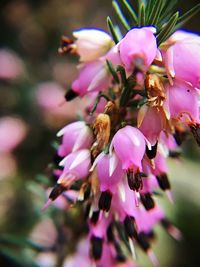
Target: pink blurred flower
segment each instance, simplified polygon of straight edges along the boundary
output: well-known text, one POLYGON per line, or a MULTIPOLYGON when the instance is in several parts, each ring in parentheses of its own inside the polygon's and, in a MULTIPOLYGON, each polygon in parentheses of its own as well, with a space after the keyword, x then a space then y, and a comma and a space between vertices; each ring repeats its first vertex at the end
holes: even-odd
POLYGON ((155 28, 151 27, 145 27, 141 28, 134 28, 127 33, 124 38, 120 41, 119 46, 120 56, 123 63, 124 64, 127 71, 132 71, 135 67, 137 64, 138 59, 142 61, 142 65, 147 69, 153 61, 156 56, 157 52, 157 46, 156 39, 154 35, 155 31, 155 28))
POLYGON ((10 153, 0 153, 0 180, 3 179, 14 176, 16 173, 17 169, 17 165, 16 160, 12 154, 10 153))
POLYGON ((0 52, 0 79, 10 80, 14 80, 19 78, 23 76, 24 74, 24 66, 22 60, 12 51, 10 51, 6 49, 1 49, 0 52))
POLYGON ((45 119, 48 124, 53 127, 61 127, 66 120, 72 120, 76 118, 76 114, 78 113, 78 110, 83 111, 83 105, 79 102, 81 101, 75 100, 77 109, 76 110, 77 113, 74 112, 74 103, 66 103, 65 101, 64 94, 64 89, 58 84, 54 82, 50 81, 46 81, 39 84, 36 89, 36 100, 40 107, 42 108, 45 119))
POLYGON ((10 152, 14 149, 22 142, 25 137, 27 132, 27 128, 25 123, 19 118, 9 117, 2 117, 0 120, 0 144, 1 144, 0 148, 0 152, 10 152))

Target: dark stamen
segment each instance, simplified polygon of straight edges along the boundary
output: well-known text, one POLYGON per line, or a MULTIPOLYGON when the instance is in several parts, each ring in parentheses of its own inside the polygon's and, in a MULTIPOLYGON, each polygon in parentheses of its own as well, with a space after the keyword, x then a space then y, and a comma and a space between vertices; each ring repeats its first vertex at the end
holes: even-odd
POLYGON ((146 145, 146 154, 149 159, 152 159, 156 157, 157 149, 157 143, 153 146, 151 146, 151 150, 149 150, 149 149, 146 145))
POLYGON ((144 251, 147 251, 150 247, 149 239, 147 234, 143 232, 140 232, 137 237, 138 244, 139 244, 144 251))
POLYGON ((91 239, 91 254, 92 258, 96 259, 94 260, 99 260, 101 258, 102 254, 103 243, 103 239, 99 237, 92 236, 91 239))
POLYGON ((108 212, 110 208, 112 199, 112 193, 111 195, 110 191, 107 190, 107 191, 102 192, 100 197, 98 205, 99 205, 99 209, 102 210, 106 211, 108 212))
POLYGON ((126 216, 125 221, 124 219, 124 224, 125 230, 128 236, 132 238, 134 237, 135 239, 137 235, 136 224, 135 226, 135 221, 134 217, 130 216, 126 216))
POLYGON ((133 190, 137 191, 141 190, 143 186, 142 177, 140 173, 138 172, 135 174, 134 175, 132 170, 128 170, 127 174, 128 184, 130 189, 133 190))
POLYGON ((66 92, 65 97, 66 101, 70 101, 77 97, 79 95, 71 89, 70 89, 66 92))
POLYGON ((156 176, 157 180, 159 185, 162 190, 169 190, 171 187, 169 181, 169 180, 166 173, 162 173, 161 175, 156 176))
POLYGON ((91 219, 90 219, 93 224, 96 224, 99 218, 99 213, 101 212, 97 211, 93 211, 93 213, 91 219))
POLYGON ((150 210, 154 208, 155 207, 155 203, 150 193, 145 193, 147 194, 141 194, 141 199, 142 203, 144 206, 146 210, 150 210))
POLYGON ((65 188, 61 185, 60 184, 56 184, 52 190, 49 196, 49 200, 50 199, 53 201, 63 193, 66 189, 67 188, 65 188))
POLYGON ((113 231, 113 223, 112 223, 108 226, 107 230, 107 234, 106 232, 107 236, 108 242, 114 242, 115 239, 113 231))

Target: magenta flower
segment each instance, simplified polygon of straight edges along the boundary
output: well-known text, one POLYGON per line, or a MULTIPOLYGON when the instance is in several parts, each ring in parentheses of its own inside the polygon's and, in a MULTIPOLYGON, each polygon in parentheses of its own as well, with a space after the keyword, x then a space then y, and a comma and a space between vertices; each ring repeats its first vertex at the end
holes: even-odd
POLYGON ((89 62, 84 64, 80 66, 80 72, 78 77, 72 84, 72 91, 76 94, 82 97, 83 96, 91 92, 96 92, 107 90, 111 82, 112 78, 112 76, 109 71, 106 62, 106 60, 110 60, 114 65, 120 64, 121 62, 119 55, 118 48, 119 47, 115 46, 103 57, 100 58, 95 61, 89 62))
POLYGON ((128 32, 125 36, 121 41, 119 45, 119 48, 121 59, 127 71, 132 71, 139 60, 143 61, 142 62, 142 65, 147 69, 151 64, 156 56, 157 50, 157 46, 156 39, 154 35, 155 31, 155 28, 151 27, 145 27, 141 28, 134 28, 128 32))
POLYGON ((89 174, 89 170, 91 166, 90 151, 86 149, 83 149, 76 152, 74 152, 65 157, 60 163, 60 167, 61 166, 65 167, 62 173, 57 182, 58 184, 62 184, 64 187, 68 187, 70 185, 75 181, 86 178, 89 174))
MULTIPOLYGON (((113 24, 108 17, 108 23, 113 39, 105 32, 94 29, 84 29, 74 32, 75 42, 66 37, 62 39, 61 53, 67 52, 80 55, 79 74, 64 98, 69 101, 76 97, 85 97, 89 103, 83 116, 83 121, 71 123, 63 128, 58 134, 62 138, 54 159, 53 174, 57 183, 49 195, 50 202, 58 199, 57 205, 68 209, 69 203, 84 203, 85 219, 87 225, 83 225, 87 232, 87 236, 84 240, 82 249, 71 258, 66 260, 66 266, 129 267, 136 266, 131 261, 131 256, 135 256, 134 244, 140 246, 156 267, 159 265, 156 257, 153 252, 152 247, 155 226, 160 223, 173 237, 180 239, 181 234, 167 219, 155 196, 157 191, 161 194, 166 193, 170 201, 173 201, 170 183, 168 178, 167 157, 177 157, 180 150, 179 146, 188 130, 192 132, 198 144, 200 144, 200 113, 199 99, 200 79, 200 36, 178 31, 169 38, 169 33, 175 30, 178 13, 172 14, 159 2, 158 9, 151 9, 151 3, 146 5, 146 1, 139 1, 140 14, 131 21, 134 14, 126 1, 122 1, 119 5, 114 1, 114 5, 124 29, 129 29, 125 36, 121 36, 121 28, 113 24), (129 11, 130 18, 126 19, 120 11, 120 6, 129 11), (86 257, 84 246, 87 250, 90 260, 86 257), (130 30, 129 24, 136 26, 130 30), (67 205, 62 205, 65 197, 67 205), (145 22, 151 25, 156 27, 146 26, 145 22), (136 27, 143 24, 145 27, 136 27), (162 18, 165 12, 166 18, 162 18)), ((77 214, 80 210, 79 204, 77 214)))
POLYGON ((190 85, 182 81, 179 81, 175 80, 173 85, 167 84, 165 85, 167 97, 164 105, 169 114, 170 117, 176 119, 183 121, 191 121, 198 122, 199 120, 199 111, 198 94, 197 90, 190 85))
POLYGON ((113 160, 117 161, 116 163, 112 162, 112 158, 117 156, 113 153, 114 154, 110 157, 109 155, 105 155, 103 158, 98 161, 97 166, 97 171, 99 179, 100 185, 100 191, 103 192, 108 190, 114 194, 115 192, 116 194, 117 187, 119 182, 122 178, 124 174, 123 170, 122 172, 122 167, 120 162, 117 158, 113 160), (111 164, 114 164, 114 166, 111 166, 111 164), (113 169, 114 167, 114 171, 113 169))
POLYGON ((171 76, 184 81, 189 82, 193 86, 200 89, 200 72, 199 68, 200 62, 200 38, 198 35, 192 34, 185 32, 178 32, 173 35, 169 41, 169 45, 171 41, 172 43, 166 51, 167 52, 163 52, 165 65, 168 72, 171 76))
POLYGON ((57 135, 58 137, 63 136, 61 145, 59 146, 58 153, 59 156, 64 157, 68 155, 69 153, 74 152, 80 149, 89 148, 92 143, 93 138, 92 133, 90 129, 86 124, 86 123, 82 121, 80 121, 69 124, 59 131, 57 135))
POLYGON ((127 171, 129 169, 133 169, 138 170, 137 169, 141 170, 142 169, 141 162, 143 158, 145 151, 146 143, 144 135, 136 128, 131 126, 127 126, 123 128, 117 131, 117 132, 114 136, 112 141, 112 145, 114 149, 115 152, 119 158, 122 164, 122 169, 127 171))
POLYGON ((148 106, 150 107, 148 107, 143 106, 141 109, 143 109, 144 111, 144 107, 145 107, 146 110, 145 111, 144 117, 139 128, 140 130, 151 144, 153 146, 155 145, 158 140, 160 134, 163 128, 162 118, 160 113, 158 109, 155 107, 148 106), (149 122, 151 122, 151 127, 149 126, 149 122))

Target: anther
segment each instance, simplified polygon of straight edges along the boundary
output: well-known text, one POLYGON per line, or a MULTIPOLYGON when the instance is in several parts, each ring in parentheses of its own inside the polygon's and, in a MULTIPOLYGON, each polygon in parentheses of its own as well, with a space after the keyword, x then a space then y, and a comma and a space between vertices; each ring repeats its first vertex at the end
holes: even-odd
POLYGON ((141 199, 142 203, 144 206, 146 210, 150 210, 154 208, 155 207, 155 203, 150 193, 145 193, 147 194, 141 194, 141 199))
POLYGON ((142 189, 143 185, 142 178, 141 174, 138 172, 134 174, 133 175, 133 171, 132 170, 128 170, 127 174, 128 184, 130 189, 133 190, 137 191, 137 192, 142 189))
POLYGON ((163 173, 157 176, 156 177, 159 185, 161 189, 165 191, 166 190, 170 190, 171 187, 169 182, 168 177, 166 173, 163 173))
POLYGON ((96 224, 99 218, 99 215, 100 211, 93 211, 91 219, 90 219, 93 224, 96 224))
POLYGON ((134 217, 130 216, 126 216, 125 221, 124 219, 124 224, 125 230, 128 236, 132 238, 136 238, 137 236, 137 231, 134 217))
POLYGON ((150 249, 150 245, 148 236, 145 234, 147 233, 141 232, 137 235, 137 241, 141 248, 145 251, 146 251, 150 249))
POLYGON ((65 97, 66 101, 70 101, 77 97, 79 95, 71 89, 70 89, 66 92, 65 97))
POLYGON ((91 254, 92 258, 96 259, 94 260, 98 260, 100 259, 102 255, 103 243, 103 239, 99 237, 93 236, 91 238, 91 254))
POLYGON ((156 157, 157 149, 157 143, 153 146, 151 146, 151 151, 148 147, 147 145, 146 147, 146 154, 149 159, 152 159, 156 157))
POLYGON ((52 190, 49 196, 49 200, 50 199, 53 201, 63 193, 66 189, 67 188, 65 188, 61 185, 60 184, 56 184, 52 190))
POLYGON ((110 208, 112 199, 112 195, 110 191, 107 190, 107 191, 102 192, 100 197, 98 205, 100 210, 103 210, 108 212, 110 208))

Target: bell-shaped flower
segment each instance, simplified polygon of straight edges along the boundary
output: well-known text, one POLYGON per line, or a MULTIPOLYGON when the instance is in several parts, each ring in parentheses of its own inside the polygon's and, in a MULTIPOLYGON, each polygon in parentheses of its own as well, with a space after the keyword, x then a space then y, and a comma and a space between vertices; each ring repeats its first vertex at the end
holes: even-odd
POLYGON ((72 153, 67 156, 61 161, 59 165, 64 167, 64 169, 62 173, 57 182, 59 184, 60 184, 64 187, 68 187, 74 182, 78 180, 86 178, 89 174, 89 170, 91 166, 91 160, 90 151, 87 149, 83 149, 72 153))
POLYGON ((200 67, 199 69, 200 61, 200 36, 186 32, 179 32, 171 36, 168 42, 169 46, 168 48, 164 47, 163 52, 163 56, 166 69, 170 76, 174 78, 189 82, 192 86, 200 89, 200 67))
POLYGON ((198 101, 199 98, 197 90, 185 82, 175 80, 173 84, 174 85, 166 84, 165 88, 166 90, 166 100, 164 104, 165 109, 166 109, 169 114, 170 118, 177 119, 183 121, 199 121, 199 105, 198 101))
POLYGON ((141 62, 142 66, 146 69, 150 66, 156 56, 157 52, 157 46, 156 39, 154 34, 155 32, 155 28, 151 27, 144 27, 142 28, 134 28, 128 32, 125 36, 121 41, 119 45, 119 48, 121 59, 127 71, 133 71, 138 62, 141 62))
POLYGON ((110 35, 105 32, 101 30, 90 28, 92 29, 84 29, 78 30, 73 32, 73 36, 77 39, 75 42, 76 47, 76 51, 79 55, 80 57, 80 61, 85 62, 97 60, 99 58, 105 55, 108 50, 113 46, 114 46, 114 43, 110 35))
POLYGON ((158 140, 160 134, 163 128, 161 113, 156 107, 147 106, 143 105, 140 110, 139 112, 143 112, 145 113, 143 117, 143 119, 139 127, 140 130, 151 144, 153 146, 155 145, 158 140))
POLYGON ((100 186, 100 191, 103 192, 108 190, 114 194, 116 192, 119 181, 121 180, 124 174, 123 170, 122 169, 121 163, 114 153, 113 152, 112 156, 106 155, 98 161, 97 166, 97 170, 100 186))
POLYGON ((107 90, 112 80, 112 76, 108 68, 106 61, 107 60, 111 61, 114 66, 115 66, 121 63, 119 55, 118 47, 116 46, 115 46, 103 57, 95 61, 84 64, 80 67, 80 72, 78 77, 72 84, 72 86, 71 90, 76 94, 82 97, 88 93, 102 91, 107 90))
POLYGON ((90 128, 88 127, 84 121, 78 121, 70 124, 69 124, 59 131, 57 135, 58 137, 63 136, 62 138, 62 142, 58 149, 58 154, 60 157, 64 157, 68 155, 69 153, 74 152, 80 149, 89 148, 92 143, 93 139, 92 132, 90 128))
POLYGON ((145 151, 146 143, 145 138, 141 131, 138 129, 134 127, 130 126, 127 126, 117 131, 113 138, 111 148, 114 147, 114 150, 120 160, 122 164, 122 169, 127 171, 127 170, 136 168, 137 169, 141 170, 141 162, 143 158, 145 151))

